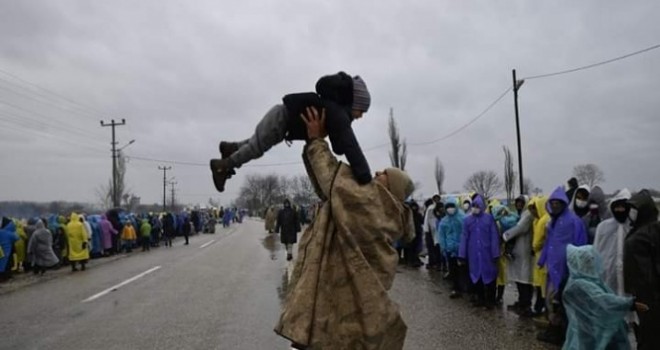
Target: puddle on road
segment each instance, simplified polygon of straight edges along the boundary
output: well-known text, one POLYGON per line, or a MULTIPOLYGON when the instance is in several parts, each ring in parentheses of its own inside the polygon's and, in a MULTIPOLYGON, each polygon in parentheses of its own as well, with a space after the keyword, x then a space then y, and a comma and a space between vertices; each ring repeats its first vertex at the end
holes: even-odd
POLYGON ((278 252, 282 251, 284 246, 280 243, 279 234, 267 234, 262 240, 262 244, 264 248, 270 252, 270 256, 271 260, 277 260, 278 252))

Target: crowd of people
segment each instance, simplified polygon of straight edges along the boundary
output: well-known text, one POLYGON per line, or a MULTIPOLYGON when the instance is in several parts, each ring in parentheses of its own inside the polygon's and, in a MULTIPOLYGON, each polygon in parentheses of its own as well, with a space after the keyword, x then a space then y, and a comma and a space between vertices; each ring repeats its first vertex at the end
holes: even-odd
POLYGON ((69 266, 72 272, 85 271, 88 260, 126 253, 132 253, 133 249, 140 249, 144 252, 160 246, 172 247, 172 242, 178 235, 184 239, 184 245, 189 245, 189 236, 203 232, 214 233, 216 223, 221 219, 225 227, 242 221, 247 212, 236 208, 221 208, 207 211, 194 210, 177 213, 155 213, 135 214, 116 209, 110 210, 103 214, 85 215, 73 213, 67 216, 55 215, 25 219, 3 217, 0 226, 0 282, 7 281, 16 274, 30 271, 36 275, 43 275, 49 270, 69 266))
POLYGON ((520 196, 511 203, 505 203, 474 193, 463 196, 435 195, 426 201, 423 209, 413 201, 407 203, 413 212, 416 235, 411 242, 397 242, 399 263, 415 269, 424 266, 419 256, 428 256, 426 268, 443 273, 451 288, 450 299, 468 297, 473 306, 491 310, 501 305, 507 284, 515 285, 517 300, 505 309, 518 314, 520 318, 546 320, 547 327, 537 335, 538 340, 564 346, 571 349, 660 349, 660 264, 660 228, 656 204, 648 191, 643 190, 633 195, 626 189, 619 190, 608 200, 600 187, 578 186, 576 179, 570 179, 568 189, 561 185, 548 196, 520 196))

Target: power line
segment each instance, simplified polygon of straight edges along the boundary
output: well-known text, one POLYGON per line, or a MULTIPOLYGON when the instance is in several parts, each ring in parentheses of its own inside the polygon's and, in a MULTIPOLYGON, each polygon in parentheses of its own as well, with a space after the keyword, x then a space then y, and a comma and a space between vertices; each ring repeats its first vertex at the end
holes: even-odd
POLYGON ((26 92, 17 91, 7 86, 0 85, 0 89, 2 89, 10 92, 21 97, 35 101, 45 105, 49 105, 53 107, 57 108, 68 113, 72 113, 78 116, 83 117, 87 117, 93 114, 86 114, 87 112, 75 109, 70 106, 60 105, 57 100, 52 99, 48 98, 48 96, 37 93, 22 86, 11 82, 0 77, 0 82, 6 82, 21 89, 26 92))
MULTIPOLYGON (((180 165, 190 166, 209 167, 209 163, 194 162, 174 160, 169 160, 138 156, 127 155, 126 157, 132 159, 143 161, 156 162, 171 164, 180 165)), ((282 166, 302 164, 302 162, 298 161, 291 161, 293 162, 272 163, 252 164, 248 164, 242 166, 244 167, 261 167, 282 166)))
POLYGON ((527 80, 543 78, 566 74, 588 69, 611 63, 631 57, 640 54, 656 49, 660 48, 660 44, 656 44, 647 48, 624 55, 603 61, 575 68, 560 71, 552 73, 543 74, 525 77, 523 80, 527 80))
POLYGON ((69 98, 59 94, 51 90, 29 81, 7 71, 0 69, 0 73, 2 73, 10 77, 23 83, 34 87, 49 94, 57 97, 74 105, 78 106, 78 108, 86 109, 94 113, 98 113, 100 117, 105 117, 105 114, 93 107, 80 103, 69 98))

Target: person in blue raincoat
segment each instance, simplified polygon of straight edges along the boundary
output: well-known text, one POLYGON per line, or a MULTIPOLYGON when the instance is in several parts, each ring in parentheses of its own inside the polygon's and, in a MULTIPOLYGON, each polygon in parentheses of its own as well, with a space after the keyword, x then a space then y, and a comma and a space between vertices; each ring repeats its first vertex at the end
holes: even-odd
POLYGON ((547 329, 538 335, 537 340, 559 345, 563 343, 565 332, 566 318, 561 298, 563 288, 568 277, 568 270, 566 262, 566 248, 568 244, 579 246, 585 245, 587 241, 586 227, 581 219, 574 212, 569 209, 569 201, 566 195, 564 188, 560 186, 550 195, 546 208, 552 219, 548 224, 546 241, 537 265, 541 267, 547 266, 548 274, 546 305, 548 312, 549 325, 547 329))
POLYGON ((463 229, 459 251, 459 256, 462 265, 467 261, 470 277, 475 286, 477 297, 476 306, 483 306, 487 309, 492 309, 495 304, 495 282, 498 272, 497 263, 500 256, 500 238, 495 221, 491 215, 486 212, 486 205, 481 195, 475 195, 472 204, 472 213, 464 219, 463 229))
POLYGON ((459 298, 466 287, 464 272, 459 268, 458 263, 459 250, 460 246, 463 227, 464 216, 457 206, 456 198, 447 199, 445 206, 445 216, 437 222, 436 236, 435 240, 439 242, 442 254, 448 262, 449 274, 449 278, 452 282, 452 290, 449 298, 459 298))
POLYGON ((616 295, 612 289, 604 283, 601 277, 604 271, 600 256, 591 245, 576 247, 572 245, 567 245, 567 263, 570 275, 562 296, 568 319, 568 327, 563 349, 570 350, 596 350, 615 349, 620 350, 631 349, 628 341, 626 325, 624 318, 632 309, 642 313, 648 311, 648 306, 641 303, 636 303, 634 297, 620 296, 616 295))
POLYGON ((0 260, 0 281, 6 280, 10 277, 11 273, 11 267, 9 263, 13 252, 13 247, 15 242, 19 240, 19 236, 16 232, 16 227, 13 221, 7 218, 2 218, 2 222, 0 224, 0 247, 2 248, 4 255, 0 260))

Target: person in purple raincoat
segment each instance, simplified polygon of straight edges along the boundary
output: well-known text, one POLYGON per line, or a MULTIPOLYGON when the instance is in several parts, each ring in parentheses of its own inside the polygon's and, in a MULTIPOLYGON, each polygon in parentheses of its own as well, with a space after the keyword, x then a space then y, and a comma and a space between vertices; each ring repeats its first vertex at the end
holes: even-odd
POLYGON ((112 252, 113 244, 113 238, 119 233, 114 228, 111 223, 107 218, 106 215, 102 215, 101 220, 99 224, 101 229, 101 235, 102 247, 105 255, 110 255, 112 252))
POLYGON ((569 200, 563 187, 559 186, 551 195, 546 205, 547 210, 551 217, 547 230, 547 238, 537 265, 547 267, 548 275, 546 305, 548 312, 549 326, 546 331, 539 334, 537 338, 542 341, 560 345, 563 343, 567 324, 566 316, 561 299, 562 292, 568 277, 568 271, 566 255, 566 249, 568 245, 581 246, 587 244, 587 235, 586 228, 582 219, 569 209, 569 200))
POLYGON ((466 217, 463 223, 463 230, 459 252, 459 257, 462 266, 467 261, 470 277, 475 286, 478 299, 476 306, 483 306, 487 309, 492 309, 495 304, 495 281, 498 274, 497 262, 500 256, 500 240, 498 230, 495 221, 491 215, 486 212, 486 205, 483 199, 480 195, 476 195, 472 203, 472 214, 466 217))

